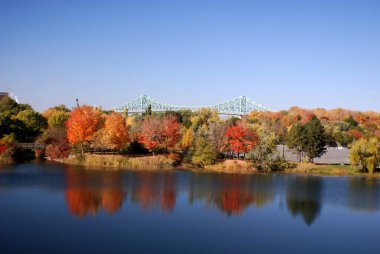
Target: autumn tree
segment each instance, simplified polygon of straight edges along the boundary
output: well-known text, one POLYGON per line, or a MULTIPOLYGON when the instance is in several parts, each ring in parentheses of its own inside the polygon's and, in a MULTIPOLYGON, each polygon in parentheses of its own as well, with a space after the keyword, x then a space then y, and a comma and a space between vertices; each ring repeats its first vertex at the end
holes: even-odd
POLYGON ((45 146, 45 155, 50 158, 53 159, 63 158, 67 158, 71 151, 71 149, 70 144, 67 138, 67 132, 65 127, 50 127, 37 139, 36 143, 44 144, 45 146))
POLYGON ((187 129, 185 127, 182 137, 181 144, 184 149, 187 149, 191 147, 193 143, 194 137, 193 139, 194 133, 191 127, 187 129))
POLYGON ((70 117, 70 110, 63 104, 50 108, 46 110, 42 113, 43 117, 47 120, 48 128, 40 135, 36 141, 36 143, 45 145, 45 155, 52 159, 67 158, 71 151, 70 143, 67 138, 67 133, 66 122, 70 117))
POLYGON ((206 138, 201 135, 196 139, 196 143, 194 155, 193 155, 191 160, 192 164, 193 164, 199 167, 202 167, 213 164, 217 161, 217 158, 218 154, 213 147, 209 142, 207 142, 206 138))
POLYGON ((70 113, 65 111, 54 111, 56 112, 52 113, 48 119, 48 126, 51 127, 65 127, 66 120, 67 121, 70 117, 70 113))
POLYGON ((65 139, 57 139, 59 140, 55 140, 51 143, 46 146, 45 151, 45 155, 51 159, 66 158, 69 156, 71 149, 69 145, 69 142, 65 139))
POLYGON ((163 117, 162 122, 162 136, 163 144, 165 149, 172 148, 174 147, 181 137, 180 135, 179 128, 180 130, 180 125, 176 117, 172 115, 168 115, 163 117))
POLYGON ((105 117, 104 130, 106 143, 109 149, 115 149, 119 150, 127 145, 129 141, 128 128, 127 128, 125 119, 119 114, 114 112, 109 114, 105 117))
POLYGON ((230 149, 239 156, 239 154, 244 154, 248 152, 254 148, 258 141, 258 137, 256 133, 252 130, 247 128, 244 128, 242 124, 240 124, 236 126, 230 126, 227 131, 225 135, 226 135, 228 144, 230 149))
POLYGON ((202 108, 195 112, 193 116, 191 118, 192 127, 195 132, 198 132, 198 130, 205 131, 207 131, 211 123, 217 123, 221 122, 221 120, 219 116, 217 111, 206 108, 202 108))
POLYGON ((220 123, 211 123, 207 134, 208 138, 208 140, 213 147, 216 152, 220 154, 221 154, 225 151, 226 147, 227 140, 226 133, 228 128, 228 124, 227 122, 224 122, 220 123))
POLYGON ((84 146, 90 141, 91 141, 96 131, 100 129, 102 125, 101 111, 98 109, 86 105, 81 107, 77 107, 71 114, 69 118, 66 123, 67 129, 67 136, 70 143, 76 145, 80 145, 81 152, 84 153, 84 146))
POLYGON ((33 142, 37 136, 43 132, 47 125, 46 122, 45 118, 39 113, 31 109, 27 109, 27 110, 20 111, 17 115, 12 118, 16 121, 16 125, 17 127, 22 129, 15 133, 21 133, 18 136, 22 135, 23 136, 18 138, 24 141, 33 142))
POLYGON ((153 153, 159 149, 167 150, 173 148, 180 139, 180 131, 179 133, 180 126, 179 121, 178 123, 177 118, 172 115, 166 115, 162 117, 158 116, 146 116, 142 124, 141 132, 139 135, 139 142, 146 146, 144 147, 153 153))
POLYGON ((369 173, 372 174, 380 162, 380 142, 375 138, 369 139, 363 138, 354 142, 350 151, 350 155, 349 157, 352 164, 360 166, 364 171, 368 170, 369 173))
POLYGON ((361 112, 338 108, 338 109, 327 110, 322 108, 312 109, 304 109, 297 107, 293 107, 289 109, 276 112, 252 112, 248 115, 243 117, 250 126, 258 125, 276 133, 282 143, 285 139, 287 134, 285 130, 290 130, 294 126, 298 124, 306 124, 314 115, 319 119, 329 136, 328 144, 334 145, 339 144, 345 146, 349 146, 354 141, 359 138, 362 133, 365 136, 373 136, 380 137, 380 114, 376 112, 361 112))
POLYGON ((52 115, 57 112, 64 112, 69 113, 70 111, 65 105, 61 104, 60 105, 50 108, 49 108, 46 110, 42 112, 42 114, 48 121, 52 115))
POLYGON ((256 130, 258 134, 259 138, 257 144, 250 153, 254 165, 257 169, 269 171, 273 169, 272 168, 276 158, 275 156, 278 155, 278 152, 276 144, 277 140, 277 137, 275 133, 263 128, 260 128, 256 130))

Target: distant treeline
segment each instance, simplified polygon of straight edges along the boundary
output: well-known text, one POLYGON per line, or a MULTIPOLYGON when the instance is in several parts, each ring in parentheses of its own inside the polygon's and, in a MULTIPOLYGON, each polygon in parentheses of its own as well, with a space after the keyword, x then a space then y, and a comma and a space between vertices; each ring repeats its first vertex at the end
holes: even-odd
POLYGON ((0 152, 2 162, 11 161, 16 151, 16 144, 22 142, 36 142, 45 146, 44 151, 36 150, 36 156, 44 156, 54 159, 67 157, 71 154, 83 154, 87 152, 128 154, 132 155, 143 154, 163 154, 175 164, 184 163, 199 167, 214 164, 224 158, 250 159, 255 167, 262 170, 270 170, 281 169, 288 166, 287 162, 276 149, 277 144, 286 144, 298 154, 299 160, 312 162, 315 157, 320 157, 325 151, 327 146, 342 146, 352 148, 350 157, 353 164, 360 165, 363 169, 372 172, 376 169, 379 161, 380 113, 371 112, 361 112, 342 109, 327 110, 323 109, 308 110, 296 107, 277 112, 253 112, 241 118, 231 117, 223 120, 217 112, 205 108, 194 112, 187 110, 153 113, 150 107, 142 114, 129 115, 127 111, 121 114, 83 105, 69 110, 66 106, 61 105, 48 109, 41 114, 33 110, 29 105, 17 103, 9 97, 3 97, 0 102, 0 152))

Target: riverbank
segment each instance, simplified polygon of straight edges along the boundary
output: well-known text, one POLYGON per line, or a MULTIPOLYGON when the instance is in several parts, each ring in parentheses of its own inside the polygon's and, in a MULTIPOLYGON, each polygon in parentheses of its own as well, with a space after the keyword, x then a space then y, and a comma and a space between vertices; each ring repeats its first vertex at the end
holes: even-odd
POLYGON ((380 172, 376 172, 372 175, 362 172, 361 168, 356 166, 348 165, 330 165, 324 164, 302 163, 294 163, 293 166, 283 171, 284 173, 295 174, 315 175, 324 176, 353 176, 372 177, 376 177, 380 178, 380 172))
MULTIPOLYGON (((254 167, 250 161, 236 160, 225 160, 213 165, 206 166, 203 168, 196 168, 191 165, 183 164, 179 164, 175 160, 163 155, 151 156, 131 157, 119 155, 109 155, 85 154, 82 156, 78 156, 70 158, 57 160, 60 163, 85 166, 91 169, 98 168, 117 170, 143 170, 147 171, 168 170, 187 170, 197 172, 237 173, 242 174, 258 173, 259 171, 254 167)), ((348 165, 325 165, 309 163, 293 163, 292 166, 287 169, 280 171, 271 171, 280 173, 291 174, 318 175, 323 176, 351 176, 374 177, 380 177, 380 173, 376 172, 373 176, 367 173, 363 173, 359 167, 348 165)))
POLYGON ((119 155, 84 154, 69 158, 56 160, 58 162, 66 164, 85 166, 92 169, 97 167, 108 168, 114 170, 147 170, 151 171, 160 170, 189 170, 199 172, 209 172, 232 173, 247 173, 258 172, 249 161, 237 160, 225 160, 214 165, 205 166, 204 168, 195 168, 194 166, 185 164, 179 164, 176 160, 164 155, 149 156, 131 157, 119 155))

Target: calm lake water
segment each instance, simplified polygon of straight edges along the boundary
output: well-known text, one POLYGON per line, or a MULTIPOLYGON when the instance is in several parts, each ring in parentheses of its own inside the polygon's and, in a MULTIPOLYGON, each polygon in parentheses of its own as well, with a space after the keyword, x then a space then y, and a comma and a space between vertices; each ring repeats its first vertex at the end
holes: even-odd
POLYGON ((23 164, 0 169, 0 253, 187 253, 365 253, 380 253, 379 239, 380 235, 380 181, 349 177, 319 177, 275 174, 267 175, 238 175, 182 172, 140 172, 88 171, 79 167, 50 164, 23 164))

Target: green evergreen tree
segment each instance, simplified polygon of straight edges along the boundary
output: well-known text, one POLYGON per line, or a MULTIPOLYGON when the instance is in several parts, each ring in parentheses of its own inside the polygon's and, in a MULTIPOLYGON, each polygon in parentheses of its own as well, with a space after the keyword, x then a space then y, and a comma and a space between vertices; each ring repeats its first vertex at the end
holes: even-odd
POLYGON ((303 143, 303 150, 305 154, 308 158, 309 162, 313 162, 314 158, 322 156, 326 151, 327 140, 327 136, 325 130, 320 121, 314 114, 311 119, 306 123, 304 125, 305 134, 306 138, 302 143, 303 143))
POLYGON ((306 154, 309 162, 313 162, 314 158, 322 156, 326 151, 327 140, 327 136, 325 130, 320 121, 314 114, 309 121, 303 125, 299 124, 292 127, 287 136, 286 143, 289 148, 295 150, 297 154, 299 162, 301 162, 306 154))

